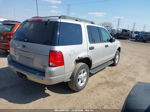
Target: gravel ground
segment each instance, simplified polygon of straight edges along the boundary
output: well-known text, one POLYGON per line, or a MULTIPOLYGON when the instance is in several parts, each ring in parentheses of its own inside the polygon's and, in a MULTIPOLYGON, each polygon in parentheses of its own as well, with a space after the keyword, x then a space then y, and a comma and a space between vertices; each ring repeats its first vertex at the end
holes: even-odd
POLYGON ((87 87, 82 91, 77 93, 73 93, 73 92, 69 90, 65 83, 61 83, 56 85, 48 86, 41 85, 30 81, 21 79, 16 76, 17 75, 8 68, 6 56, 8 55, 1 51, 0 52, 0 109, 121 109, 128 94, 134 85, 138 82, 150 82, 150 43, 144 43, 132 41, 125 40, 121 40, 122 44, 122 50, 120 64, 116 67, 109 67, 90 77, 87 87))

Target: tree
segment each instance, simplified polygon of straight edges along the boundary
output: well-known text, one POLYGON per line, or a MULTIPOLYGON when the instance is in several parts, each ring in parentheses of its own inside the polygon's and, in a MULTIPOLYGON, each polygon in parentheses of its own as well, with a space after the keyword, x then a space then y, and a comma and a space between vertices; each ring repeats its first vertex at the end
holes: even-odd
POLYGON ((111 28, 112 30, 113 26, 111 22, 104 22, 99 25, 103 26, 107 28, 111 28))
POLYGON ((104 27, 105 27, 110 33, 113 27, 112 23, 110 22, 104 22, 100 24, 100 25, 104 27))

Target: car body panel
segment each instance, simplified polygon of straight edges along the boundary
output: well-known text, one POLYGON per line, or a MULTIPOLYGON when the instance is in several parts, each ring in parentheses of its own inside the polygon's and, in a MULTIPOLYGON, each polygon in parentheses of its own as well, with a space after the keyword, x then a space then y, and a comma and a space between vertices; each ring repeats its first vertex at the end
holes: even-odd
MULTIPOLYGON (((75 68, 76 64, 76 60, 85 59, 83 58, 88 58, 92 60, 92 67, 91 69, 110 60, 114 58, 116 50, 120 47, 120 42, 116 40, 115 42, 103 43, 102 43, 95 45, 96 50, 91 52, 89 52, 89 47, 91 46, 88 41, 87 34, 87 30, 85 26, 88 24, 85 22, 76 21, 68 19, 58 19, 53 18, 52 21, 62 22, 67 23, 71 23, 81 25, 82 35, 82 44, 74 45, 55 45, 43 45, 29 42, 25 42, 17 40, 12 39, 10 45, 11 46, 10 50, 10 54, 8 59, 8 63, 9 65, 14 71, 19 72, 26 75, 29 80, 32 80, 36 82, 47 84, 56 84, 54 83, 69 81, 72 74, 75 68), (49 59, 50 51, 58 51, 62 52, 64 60, 64 65, 59 67, 49 67, 49 59), (38 76, 38 71, 43 72, 42 81, 38 76), (31 70, 32 69, 37 72, 37 74, 32 73, 34 72, 27 72, 31 70), (106 43, 107 45, 108 43, 109 47, 107 50, 105 47, 106 43), (18 64, 19 64, 24 67, 18 68, 18 64), (28 68, 29 66, 30 70, 26 70, 25 68, 28 68), (13 64, 10 62, 19 63, 17 64, 13 64), (51 80, 53 79, 58 79, 56 80, 51 80), (22 68, 25 67, 24 69, 22 68), (43 81, 45 80, 46 82, 43 81)), ((49 18, 39 18, 45 21, 49 20, 50 22, 49 18)), ((91 25, 100 27, 99 25, 91 24, 91 25)), ((29 19, 28 21, 32 20, 33 19, 29 19)))

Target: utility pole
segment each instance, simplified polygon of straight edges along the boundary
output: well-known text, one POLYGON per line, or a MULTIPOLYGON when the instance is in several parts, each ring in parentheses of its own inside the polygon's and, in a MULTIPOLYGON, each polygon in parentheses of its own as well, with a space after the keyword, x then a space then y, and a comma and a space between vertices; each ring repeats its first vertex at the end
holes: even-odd
POLYGON ((134 35, 134 34, 136 23, 133 23, 132 34, 133 37, 134 35))
POLYGON ((143 31, 144 33, 146 26, 146 25, 144 24, 143 31))
POLYGON ((36 0, 36 8, 37 16, 39 16, 38 5, 38 1, 36 0))
POLYGON ((70 15, 70 9, 71 5, 69 4, 67 4, 66 9, 66 14, 69 15, 70 15))
POLYGON ((13 10, 13 17, 15 21, 16 18, 15 11, 15 7, 13 10))
POLYGON ((136 24, 135 22, 133 25, 133 27, 132 31, 134 32, 136 24))
POLYGON ((127 28, 129 31, 130 27, 129 24, 127 28))
POLYGON ((119 17, 118 19, 117 28, 117 32, 119 32, 120 24, 121 19, 119 17))

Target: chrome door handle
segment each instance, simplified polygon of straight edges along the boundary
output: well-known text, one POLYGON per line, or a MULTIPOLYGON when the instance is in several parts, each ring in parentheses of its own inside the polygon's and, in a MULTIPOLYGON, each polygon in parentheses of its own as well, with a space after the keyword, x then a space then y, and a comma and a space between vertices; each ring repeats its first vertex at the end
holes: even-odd
POLYGON ((94 50, 94 46, 90 47, 89 46, 89 50, 94 50))

